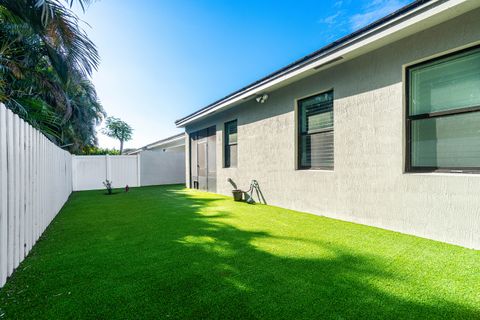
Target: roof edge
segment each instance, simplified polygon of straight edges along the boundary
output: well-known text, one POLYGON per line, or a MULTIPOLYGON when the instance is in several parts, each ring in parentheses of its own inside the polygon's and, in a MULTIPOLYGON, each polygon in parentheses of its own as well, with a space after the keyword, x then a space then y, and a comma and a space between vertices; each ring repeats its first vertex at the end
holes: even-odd
POLYGON ((329 52, 334 50, 354 39, 362 36, 376 28, 380 27, 397 18, 408 13, 421 6, 429 3, 436 4, 440 4, 449 0, 417 0, 397 10, 392 13, 373 22, 364 27, 345 36, 321 48, 310 54, 305 56, 282 68, 277 70, 258 80, 253 82, 246 86, 241 88, 222 98, 186 116, 175 121, 175 125, 178 127, 185 125, 192 118, 199 116, 221 104, 226 102, 259 86, 259 85, 266 84, 280 76, 285 75, 293 71, 302 66, 304 66, 314 62, 320 58, 327 57, 329 52))
POLYGON ((185 138, 185 133, 183 132, 157 141, 146 145, 140 148, 135 149, 127 153, 127 155, 136 154, 142 151, 144 151, 157 146, 171 142, 177 141, 185 138))

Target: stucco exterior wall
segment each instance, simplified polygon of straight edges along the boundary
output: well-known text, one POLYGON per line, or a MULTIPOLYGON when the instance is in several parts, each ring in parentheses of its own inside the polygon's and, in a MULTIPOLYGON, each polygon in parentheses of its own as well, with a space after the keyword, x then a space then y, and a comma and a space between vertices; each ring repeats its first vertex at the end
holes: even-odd
POLYGON ((185 161, 185 150, 184 146, 169 148, 165 152, 162 148, 142 151, 139 155, 140 157, 140 182, 142 186, 172 184, 185 183, 185 168, 183 164, 185 161))
POLYGON ((217 127, 217 193, 230 195, 232 187, 226 180, 230 177, 241 188, 247 188, 252 179, 257 179, 268 204, 360 223, 474 248, 480 249, 480 174, 413 174, 404 172, 405 144, 404 67, 415 62, 480 42, 480 10, 476 10, 350 61, 341 64, 273 92, 269 92, 270 97, 265 104, 248 101, 236 107, 186 127, 187 133, 213 125, 217 127), (296 170, 296 99, 334 88, 334 143, 335 167, 333 171, 311 170, 296 170), (223 129, 225 121, 238 119, 238 168, 223 168, 223 129))

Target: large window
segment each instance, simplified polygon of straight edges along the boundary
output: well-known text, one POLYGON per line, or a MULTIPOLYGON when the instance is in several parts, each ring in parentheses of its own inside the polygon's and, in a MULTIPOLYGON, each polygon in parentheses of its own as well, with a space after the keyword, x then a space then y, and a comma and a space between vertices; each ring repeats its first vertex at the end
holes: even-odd
POLYGON ((431 171, 470 172, 480 170, 480 48, 476 48, 464 51, 407 68, 407 171, 431 171))
POLYGON ((298 169, 333 169, 334 165, 334 140, 333 91, 329 91, 324 93, 309 97, 298 101, 298 169))
POLYGON ((237 167, 237 119, 229 122, 225 123, 224 134, 225 149, 224 152, 224 167, 228 168, 229 167, 237 167))

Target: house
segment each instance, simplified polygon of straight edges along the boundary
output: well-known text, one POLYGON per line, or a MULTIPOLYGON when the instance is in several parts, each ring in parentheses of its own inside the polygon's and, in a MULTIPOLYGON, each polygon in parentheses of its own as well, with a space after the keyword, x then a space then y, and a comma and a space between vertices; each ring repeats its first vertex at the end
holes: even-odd
POLYGON ((187 135, 186 182, 188 187, 229 195, 234 187, 247 188, 252 179, 256 179, 268 204, 378 227, 474 248, 480 249, 480 0, 433 0, 415 2, 177 121, 176 125, 185 129, 187 135))
POLYGON ((185 183, 185 156, 185 134, 181 133, 155 142, 138 149, 129 151, 126 155, 138 155, 139 160, 140 176, 141 186, 185 183))

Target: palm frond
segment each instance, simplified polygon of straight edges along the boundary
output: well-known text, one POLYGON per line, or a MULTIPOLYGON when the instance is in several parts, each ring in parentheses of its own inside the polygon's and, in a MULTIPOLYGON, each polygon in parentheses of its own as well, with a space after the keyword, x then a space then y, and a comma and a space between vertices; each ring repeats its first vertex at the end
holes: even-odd
MULTIPOLYGON (((99 58, 96 47, 79 25, 79 19, 68 7, 73 5, 73 0, 0 0, 0 102, 4 102, 8 107, 46 134, 53 141, 60 144, 74 143, 70 151, 80 150, 85 146, 91 146, 97 143, 95 128, 106 115, 89 77, 98 66, 99 58)), ((92 0, 77 0, 83 8, 93 2, 92 0)))

